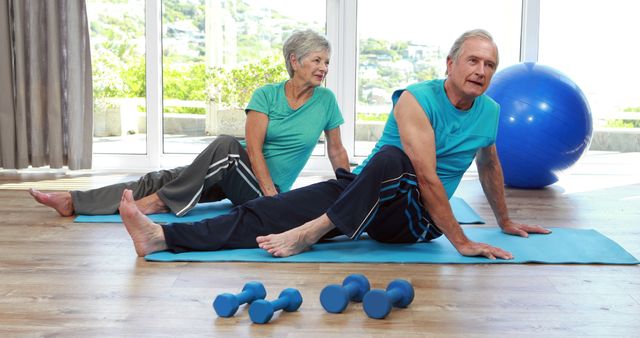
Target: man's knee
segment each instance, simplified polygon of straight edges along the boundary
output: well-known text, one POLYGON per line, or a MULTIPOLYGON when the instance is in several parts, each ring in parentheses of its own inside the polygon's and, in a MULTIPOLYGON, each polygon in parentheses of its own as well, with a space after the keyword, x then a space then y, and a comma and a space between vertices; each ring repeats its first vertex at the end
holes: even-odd
POLYGON ((378 154, 383 154, 384 156, 391 157, 401 158, 402 157, 406 157, 406 155, 403 150, 395 146, 389 145, 385 145, 379 150, 378 154))
POLYGON ((411 164, 409 157, 399 148, 394 146, 386 145, 381 148, 372 158, 371 161, 382 162, 389 164, 390 163, 396 164, 400 165, 404 167, 411 164))
POLYGON ((385 172, 385 176, 390 176, 399 175, 405 173, 414 173, 413 167, 409 158, 400 148, 392 146, 383 146, 369 161, 363 170, 363 174, 366 171, 381 172, 385 172))

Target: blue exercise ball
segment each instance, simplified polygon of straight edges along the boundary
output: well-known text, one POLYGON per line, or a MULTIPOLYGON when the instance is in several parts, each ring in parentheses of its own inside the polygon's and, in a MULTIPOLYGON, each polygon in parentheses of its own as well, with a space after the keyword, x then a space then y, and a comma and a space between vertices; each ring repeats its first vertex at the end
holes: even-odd
POLYGON ((580 88, 565 75, 551 67, 529 62, 513 65, 496 73, 486 94, 500 104, 501 110, 496 146, 504 174, 505 183, 510 186, 520 188, 540 188, 557 182, 559 173, 573 165, 589 146, 593 132, 591 112, 588 103, 580 88))

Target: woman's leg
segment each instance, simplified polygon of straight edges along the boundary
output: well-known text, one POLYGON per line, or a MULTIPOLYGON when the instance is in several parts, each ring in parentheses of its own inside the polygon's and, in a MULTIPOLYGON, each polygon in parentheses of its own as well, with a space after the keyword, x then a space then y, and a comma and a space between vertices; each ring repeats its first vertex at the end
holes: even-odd
POLYGON ((227 197, 235 204, 240 204, 257 197, 262 196, 257 180, 252 172, 247 154, 237 140, 229 136, 221 136, 215 140, 187 167, 172 181, 161 188, 157 193, 161 201, 174 213, 178 216, 184 215, 200 201, 208 201, 219 200, 227 197))
POLYGON ((39 202, 55 209, 63 216, 69 216, 73 214, 97 215, 106 214, 114 214, 118 209, 123 191, 126 189, 132 190, 134 199, 137 200, 154 193, 164 185, 177 177, 183 167, 168 170, 164 170, 148 173, 136 181, 115 184, 99 188, 82 191, 73 191, 62 193, 50 193, 46 194, 35 190, 30 190, 31 195, 39 202), (65 210, 69 213, 64 214, 54 205, 47 204, 46 201, 55 202, 56 200, 64 202, 68 206, 65 210))

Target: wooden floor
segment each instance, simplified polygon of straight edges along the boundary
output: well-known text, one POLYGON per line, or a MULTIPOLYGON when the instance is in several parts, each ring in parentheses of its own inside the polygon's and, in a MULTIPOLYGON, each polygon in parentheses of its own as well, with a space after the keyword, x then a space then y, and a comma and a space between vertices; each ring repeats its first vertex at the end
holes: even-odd
MULTIPOLYGON (((640 336, 640 266, 508 264, 504 265, 352 264, 231 263, 150 263, 136 257, 128 235, 121 224, 76 224, 33 202, 24 190, 31 186, 49 190, 84 189, 125 180, 131 175, 100 172, 66 172, 32 171, 0 171, 0 336, 163 337, 209 336, 216 337, 398 337, 454 336, 459 337, 640 336), (349 273, 364 273, 371 279, 373 287, 382 288, 393 278, 409 279, 417 289, 415 299, 408 309, 394 310, 386 320, 370 320, 363 314, 361 304, 352 304, 343 315, 325 314, 319 303, 319 292, 327 283, 339 283, 349 273), (263 280, 271 299, 286 287, 299 288, 305 300, 298 312, 276 316, 269 325, 252 325, 245 307, 232 319, 217 318, 211 307, 212 299, 221 292, 237 292, 249 280, 263 280)), ((514 219, 553 227, 594 228, 615 240, 636 257, 640 256, 640 153, 590 153, 557 184, 542 190, 507 190, 508 201, 514 219)), ((459 192, 491 225, 495 224, 475 176, 466 175, 459 192)))

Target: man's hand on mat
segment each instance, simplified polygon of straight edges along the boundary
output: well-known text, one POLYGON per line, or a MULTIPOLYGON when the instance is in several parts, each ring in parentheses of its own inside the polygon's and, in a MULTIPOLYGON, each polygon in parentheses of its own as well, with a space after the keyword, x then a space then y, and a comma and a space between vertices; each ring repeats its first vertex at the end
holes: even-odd
POLYGON ((459 247, 455 248, 464 256, 483 256, 492 259, 500 258, 501 259, 513 259, 513 255, 509 252, 497 247, 494 247, 490 245, 483 243, 469 241, 459 247))
POLYGON ((502 231, 507 234, 523 237, 527 238, 530 233, 544 234, 548 234, 552 232, 550 230, 538 225, 531 225, 519 223, 508 220, 501 227, 502 231))

